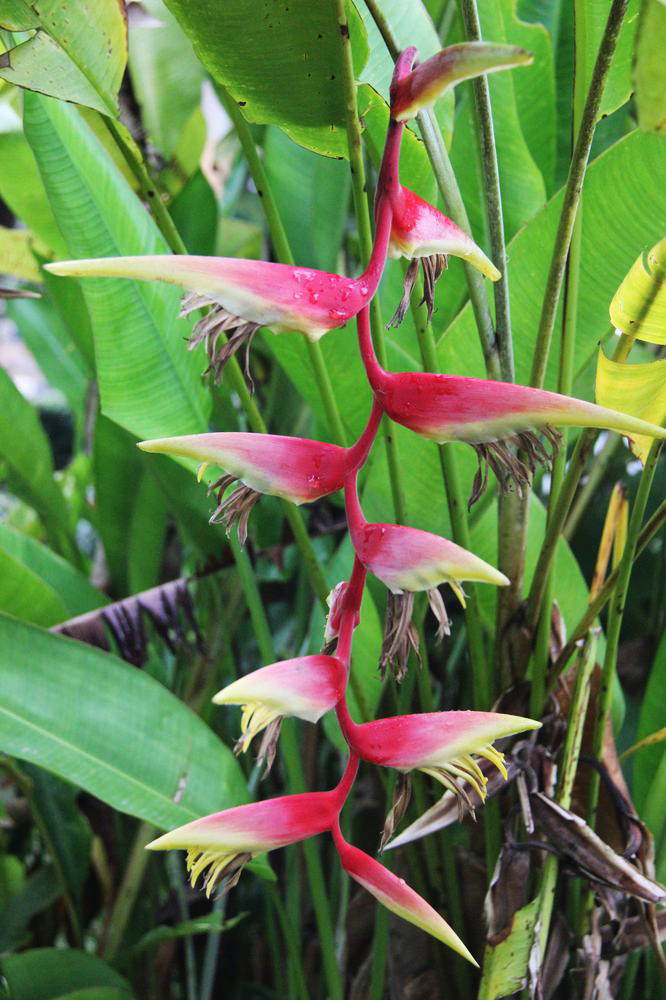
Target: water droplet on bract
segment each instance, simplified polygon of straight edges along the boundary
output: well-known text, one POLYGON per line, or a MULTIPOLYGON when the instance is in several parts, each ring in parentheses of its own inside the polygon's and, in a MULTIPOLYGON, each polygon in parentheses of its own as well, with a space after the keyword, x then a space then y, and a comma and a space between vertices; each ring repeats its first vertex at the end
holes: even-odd
POLYGON ((351 292, 347 289, 346 289, 342 291, 341 295, 341 299, 344 303, 345 302, 349 299, 350 293, 351 292))
POLYGON ((347 318, 347 314, 344 310, 329 309, 329 318, 333 321, 344 320, 347 318))
POLYGON ((309 476, 308 477, 308 483, 312 485, 319 484, 321 478, 317 475, 313 474, 309 476))
POLYGON ((399 881, 401 885, 406 885, 406 883, 404 879, 403 878, 399 878, 399 881))
POLYGON ((303 292, 296 289, 293 293, 293 298, 297 300, 299 300, 303 298, 303 292))
POLYGON ((319 292, 314 291, 310 291, 309 296, 310 302, 314 304, 318 301, 319 297, 319 292))
POLYGON ((368 292, 368 286, 364 284, 360 286, 360 291, 361 295, 366 296, 367 296, 368 292))

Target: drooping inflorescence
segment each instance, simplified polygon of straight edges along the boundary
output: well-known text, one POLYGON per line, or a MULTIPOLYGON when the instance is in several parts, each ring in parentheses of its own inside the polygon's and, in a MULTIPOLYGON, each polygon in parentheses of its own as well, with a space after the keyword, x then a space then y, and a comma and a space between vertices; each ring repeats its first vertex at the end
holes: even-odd
MULTIPOLYGON (((404 675, 410 650, 419 648, 411 617, 414 592, 426 591, 442 635, 450 625, 439 587, 447 583, 463 605, 465 580, 500 586, 510 583, 497 569, 451 541, 408 526, 366 521, 358 498, 357 480, 384 417, 439 443, 455 440, 471 443, 485 466, 471 488, 475 500, 487 482, 489 465, 503 487, 528 485, 536 463, 550 457, 537 432, 556 447, 555 425, 607 427, 629 435, 666 436, 663 429, 613 410, 535 389, 454 375, 387 371, 376 360, 367 309, 376 292, 388 255, 411 259, 404 295, 393 320, 402 320, 420 261, 424 267, 428 313, 432 314, 435 288, 449 254, 460 256, 494 282, 499 270, 457 225, 399 183, 399 158, 404 122, 461 79, 530 62, 529 54, 513 47, 474 43, 452 46, 419 66, 411 48, 397 60, 391 90, 391 117, 377 185, 374 246, 367 268, 355 279, 306 268, 232 258, 154 257, 60 262, 47 267, 57 274, 160 280, 180 285, 192 295, 185 309, 212 306, 193 339, 206 342, 211 368, 219 374, 226 360, 263 325, 277 332, 297 330, 313 341, 356 317, 360 352, 374 401, 366 428, 351 449, 305 439, 241 433, 215 433, 142 442, 144 450, 176 455, 222 468, 213 520, 221 520, 229 532, 236 517, 242 543, 251 509, 263 493, 303 504, 344 489, 348 528, 356 557, 349 577, 331 594, 326 653, 268 665, 236 681, 217 695, 214 702, 242 706, 241 735, 235 748, 241 753, 262 732, 260 756, 269 767, 274 757, 282 718, 290 715, 316 723, 326 711, 335 710, 350 753, 337 788, 255 802, 196 820, 151 842, 150 849, 185 849, 193 885, 201 875, 208 894, 221 882, 229 889, 254 855, 326 832, 332 835, 344 869, 387 907, 474 961, 473 956, 439 914, 403 881, 342 837, 338 817, 354 783, 360 759, 405 773, 418 769, 442 783, 458 800, 461 810, 472 808, 468 787, 482 803, 487 782, 478 757, 504 772, 503 758, 492 742, 538 726, 534 720, 489 712, 437 712, 355 724, 346 703, 354 629, 358 626, 367 570, 384 583, 390 592, 381 662, 382 674, 389 665, 398 680, 404 675), (521 460, 513 452, 515 443, 524 451, 521 460)), ((408 800, 405 780, 384 832, 389 836, 408 800)))

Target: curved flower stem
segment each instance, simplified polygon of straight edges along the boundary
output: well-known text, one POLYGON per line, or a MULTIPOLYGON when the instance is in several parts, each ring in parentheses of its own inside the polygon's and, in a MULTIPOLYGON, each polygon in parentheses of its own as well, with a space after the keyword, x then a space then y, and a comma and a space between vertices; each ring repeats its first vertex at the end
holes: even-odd
MULTIPOLYGON (((458 184, 436 118, 429 112, 422 111, 418 114, 417 119, 423 140, 441 193, 446 205, 447 213, 459 227, 469 234, 471 229, 458 184)), ((498 347, 492 319, 488 305, 483 277, 476 269, 463 262, 470 298, 475 317, 488 377, 495 379, 501 379, 498 347)), ((393 59, 396 60, 400 52, 400 47, 383 12, 376 0, 365 0, 368 9, 393 59)))
POLYGON ((530 385, 542 388, 564 275, 576 215, 583 188, 583 183, 602 96, 621 27, 629 0, 613 0, 603 37, 600 46, 583 112, 568 176, 561 213, 550 265, 535 348, 530 385))
MULTIPOLYGON (((366 193, 366 181, 361 142, 361 129, 358 115, 355 79, 349 30, 344 0, 336 0, 337 17, 341 35, 343 84, 345 95, 346 123, 353 198, 362 257, 366 260, 370 259, 373 246, 370 215, 366 193)), ((396 444, 391 425, 386 423, 384 427, 384 434, 395 519, 397 523, 405 523, 405 502, 396 444)), ((373 337, 380 360, 384 365, 386 356, 379 298, 376 294, 370 306, 373 337)))
MULTIPOLYGON (((655 440, 652 444, 641 477, 631 513, 625 547, 618 568, 617 582, 614 588, 608 618, 605 655, 598 701, 598 711, 591 754, 595 758, 601 760, 605 733, 610 711, 613 683, 615 675, 620 633, 626 601, 626 597, 644 515, 659 456, 664 442, 655 440)), ((594 830, 599 789, 599 772, 594 768, 591 773, 588 794, 588 823, 594 830)))
MULTIPOLYGON (((266 175, 248 125, 237 104, 222 86, 218 86, 218 93, 221 101, 231 120, 241 145, 260 199, 278 261, 292 266, 295 262, 281 218, 266 175)), ((307 339, 307 348, 315 379, 326 414, 331 434, 335 443, 345 446, 346 436, 340 413, 323 357, 320 345, 307 339)))
MULTIPOLYGON (((487 76, 483 75, 471 81, 473 91, 477 126, 481 147, 481 157, 484 175, 484 188, 493 262, 501 272, 501 277, 493 286, 495 301, 495 320, 501 380, 513 382, 515 378, 508 277, 508 267, 504 231, 499 173, 489 86, 487 76)), ((481 40, 481 29, 476 0, 461 0, 460 6, 467 35, 471 41, 481 40)))

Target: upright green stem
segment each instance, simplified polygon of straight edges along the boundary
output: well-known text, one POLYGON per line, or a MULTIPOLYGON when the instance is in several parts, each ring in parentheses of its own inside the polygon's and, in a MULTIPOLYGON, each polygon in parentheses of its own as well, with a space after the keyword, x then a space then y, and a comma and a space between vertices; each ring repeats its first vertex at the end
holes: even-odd
MULTIPOLYGON (((568 717, 565 743, 561 765, 557 801, 565 810, 570 808, 573 785, 578 763, 589 696, 589 683, 596 660, 597 635, 593 630, 588 635, 579 657, 576 673, 575 686, 568 717)), ((553 907, 558 868, 558 858, 549 854, 544 865, 540 890, 540 910, 536 925, 539 929, 540 945, 539 951, 542 962, 545 953, 553 907)))
MULTIPOLYGON (((508 266, 504 233, 500 182, 488 77, 484 75, 472 80, 477 126, 481 148, 481 155, 484 177, 484 190, 493 261, 501 273, 501 277, 493 286, 495 301, 495 320, 501 378, 505 381, 514 382, 515 378, 508 277, 508 266)), ((476 0, 461 0, 460 5, 468 38, 473 41, 481 40, 482 36, 476 0)))
MULTIPOLYGON (((472 232, 455 176, 437 120, 431 112, 420 112, 417 120, 438 186, 446 205, 448 214, 467 234, 472 232)), ((475 269, 463 261, 464 270, 488 376, 494 379, 500 379, 499 352, 487 299, 483 276, 475 269)), ((400 51, 400 46, 377 0, 365 0, 367 7, 381 34, 391 56, 395 61, 400 51)))
MULTIPOLYGON (((571 637, 561 652, 552 669, 547 692, 549 695, 554 689, 561 673, 564 669, 575 648, 575 643, 581 639, 592 625, 611 597, 618 579, 620 566, 618 566, 607 578, 595 599, 590 603, 584 614, 574 629, 571 637)), ((664 500, 646 523, 640 532, 636 546, 634 560, 638 558, 650 542, 666 523, 666 500, 664 500)))
POLYGON ((559 223, 552 255, 535 348, 535 352, 531 375, 531 386, 543 387, 546 367, 572 233, 579 202, 582 194, 583 183, 603 92, 627 6, 629 0, 613 0, 603 37, 600 46, 585 104, 569 171, 559 223))
POLYGON ((146 845, 155 837, 156 829, 152 824, 141 822, 137 828, 130 853, 108 922, 108 932, 101 951, 102 957, 109 963, 113 962, 121 945, 127 924, 137 896, 141 888, 144 873, 152 857, 145 849, 146 845))
POLYGON ((601 451, 595 455, 587 474, 586 479, 571 507, 562 531, 563 536, 569 543, 574 536, 581 519, 591 501, 596 497, 599 486, 621 441, 620 435, 610 433, 601 451))
MULTIPOLYGON (((295 262, 279 212, 249 127, 237 104, 223 87, 218 86, 218 94, 231 120, 241 145, 260 199, 278 261, 292 266, 295 262)), ((335 443, 344 446, 346 442, 346 436, 340 413, 323 357, 320 345, 307 340, 308 352, 318 390, 325 410, 330 431, 335 443)))
MULTIPOLYGON (((351 44, 345 4, 345 0, 336 0, 337 18, 341 36, 343 85, 345 97, 345 111, 353 200, 357 222, 362 259, 366 262, 370 259, 373 243, 371 222, 366 190, 366 180, 361 141, 361 129, 358 115, 356 82, 353 65, 351 44)), ((386 450, 395 518, 398 523, 405 522, 405 501, 396 442, 389 421, 384 421, 382 427, 386 450)), ((382 316, 379 296, 375 295, 370 306, 370 320, 375 351, 381 365, 387 368, 382 316)))
MULTIPOLYGON (((335 953, 334 932, 322 868, 316 844, 309 839, 302 844, 320 941, 325 976, 330 997, 336 1000, 342 1000, 342 986, 335 953)), ((246 552, 239 547, 236 535, 231 535, 230 540, 241 583, 259 645, 262 659, 267 663, 275 661, 276 655, 270 629, 253 570, 246 552)), ((305 778, 292 720, 285 720, 281 733, 281 748, 291 791, 297 793, 306 791, 305 778)))
MULTIPOLYGON (((609 610, 605 652, 592 752, 593 757, 601 760, 605 732, 609 717, 616 666, 620 634, 630 578, 646 507, 658 460, 663 447, 663 441, 654 440, 642 473, 636 497, 632 508, 625 548, 618 569, 618 575, 609 610)), ((594 769, 590 776, 588 799, 588 823, 594 829, 599 789, 599 773, 594 769)))
MULTIPOLYGON (((569 396, 572 390, 574 358, 575 334, 577 327, 578 298, 582 234, 582 204, 575 223, 571 248, 567 265, 567 276, 563 322, 560 349, 560 359, 557 391, 569 396)), ((536 645, 534 653, 530 710, 538 719, 542 710, 548 664, 551 628, 551 613, 554 591, 553 569, 551 564, 547 573, 547 578, 541 603, 536 645)), ((567 431, 563 430, 559 451, 555 457, 551 474, 550 500, 548 510, 548 522, 552 521, 553 513, 565 474, 567 445, 567 431)))

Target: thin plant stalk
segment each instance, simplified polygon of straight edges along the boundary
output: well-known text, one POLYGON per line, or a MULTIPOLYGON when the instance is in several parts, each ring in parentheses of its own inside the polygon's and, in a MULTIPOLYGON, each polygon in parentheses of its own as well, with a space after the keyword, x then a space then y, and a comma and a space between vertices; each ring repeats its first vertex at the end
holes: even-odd
MULTIPOLYGON (((586 611, 574 629, 571 638, 561 652, 552 668, 546 695, 551 694, 557 684, 559 678, 574 650, 576 642, 580 640, 586 633, 612 596, 619 576, 619 565, 608 577, 594 600, 589 605, 586 611)), ((634 557, 634 561, 638 558, 653 538, 663 527, 666 523, 666 500, 664 500, 645 524, 639 535, 634 557)))
MULTIPOLYGON (((345 96, 345 114, 353 200, 358 230, 362 260, 369 261, 372 250, 372 228, 366 190, 366 179, 361 140, 361 131, 357 103, 357 88, 353 65, 351 44, 345 4, 345 0, 336 0, 336 9, 341 38, 343 87, 345 96)), ((405 523, 405 499, 395 437, 387 421, 382 421, 382 429, 386 450, 394 513, 397 523, 405 523)), ((375 295, 370 305, 370 318, 373 340, 378 359, 383 368, 387 366, 382 317, 379 296, 375 295)))
MULTIPOLYGON (((573 785, 577 769, 589 696, 590 680, 596 660, 597 632, 591 629, 581 649, 577 664, 574 690, 570 706, 556 801, 565 809, 570 809, 573 785)), ((539 895, 539 915, 535 925, 539 930, 540 947, 539 951, 542 961, 545 953, 554 901, 558 869, 558 860, 556 856, 549 854, 544 864, 539 895)))
POLYGON ((109 963, 113 962, 121 945, 126 927, 137 897, 140 891, 144 875, 151 856, 144 848, 155 836, 158 829, 148 822, 142 821, 137 827, 130 853, 112 909, 107 922, 107 933, 101 951, 101 957, 109 963))
MULTIPOLYGON (((565 395, 571 395, 573 380, 575 335, 577 327, 578 301, 582 238, 582 203, 575 224, 567 267, 567 276, 561 342, 557 391, 565 395)), ((533 663, 530 711, 539 717, 542 709, 548 665, 551 628, 551 611, 554 594, 553 566, 551 562, 542 599, 533 663)), ((548 522, 552 520, 556 500, 559 495, 565 473, 568 433, 563 428, 559 451, 554 457, 551 478, 550 500, 548 507, 548 522)))
MULTIPOLYGON (((218 91, 220 99, 232 122, 247 161, 256 188, 259 193, 262 207, 268 226, 272 242, 278 262, 292 266, 295 261, 271 188, 246 120, 237 104, 223 87, 219 86, 218 91)), ((308 353, 320 397, 326 414, 330 432, 334 442, 342 446, 346 445, 346 434, 320 345, 307 340, 308 353)))
MULTIPOLYGON (((605 653, 598 702, 598 709, 592 748, 592 755, 596 760, 602 757, 604 737, 609 717, 619 644, 619 640, 628 588, 647 502, 656 470, 657 462, 663 446, 663 442, 655 440, 652 444, 640 480, 637 493, 632 508, 624 551, 618 567, 618 575, 609 609, 605 653)), ((599 773, 594 769, 590 775, 588 798, 588 824, 593 828, 595 823, 599 789, 599 773)))
POLYGON ((586 480, 571 507, 562 532, 563 537, 570 542, 574 536, 581 519, 590 503, 596 495, 599 486, 620 443, 621 439, 618 435, 609 433, 606 442, 591 464, 586 480))
MULTIPOLYGON (((309 839, 302 844, 319 935, 325 977, 330 996, 336 1000, 342 1000, 342 986, 335 951, 334 934, 322 866, 316 845, 309 839)), ((230 542, 239 574, 240 581, 247 603, 262 658, 267 664, 276 660, 276 655, 269 625, 255 576, 247 553, 239 545, 236 535, 232 533, 230 542)), ((282 753, 291 791, 297 793, 306 791, 306 784, 297 740, 292 719, 284 721, 281 732, 281 743, 282 753)))
POLYGON ((535 387, 543 387, 546 368, 552 337, 576 215, 582 193, 584 179, 604 88, 629 0, 613 0, 599 49, 578 132, 569 171, 546 287, 536 342, 530 384, 535 387))
MULTIPOLYGON (((467 597, 465 610, 470 658, 472 667, 474 707, 480 710, 488 710, 492 700, 491 677, 488 671, 485 644, 475 584, 467 583, 466 588, 467 597)), ((450 445, 439 445, 438 450, 454 540, 465 549, 471 549, 470 533, 466 505, 453 450, 450 445)), ((438 372, 435 342, 431 325, 427 320, 427 309, 419 304, 423 294, 422 282, 420 278, 415 284, 410 301, 424 371, 438 372)))
MULTIPOLYGON (((490 238, 492 259, 502 275, 493 286, 495 301, 495 325, 499 356, 500 374, 503 381, 514 382, 515 376, 509 294, 508 269, 504 231, 499 171, 488 77, 483 75, 471 81, 474 98, 476 124, 481 150, 481 159, 484 178, 484 190, 490 238)), ((474 42, 482 39, 481 28, 476 0, 461 0, 460 6, 467 37, 474 42)))
MULTIPOLYGON (((417 118, 421 133, 439 189, 446 205, 448 215, 467 233, 472 233, 460 191, 437 120, 431 112, 420 111, 417 118)), ((479 335, 488 378, 500 379, 499 353, 493 323, 488 304, 483 276, 474 268, 463 261, 463 266, 479 335)), ((377 0, 366 0, 366 5, 393 59, 398 57, 400 46, 377 0)))

